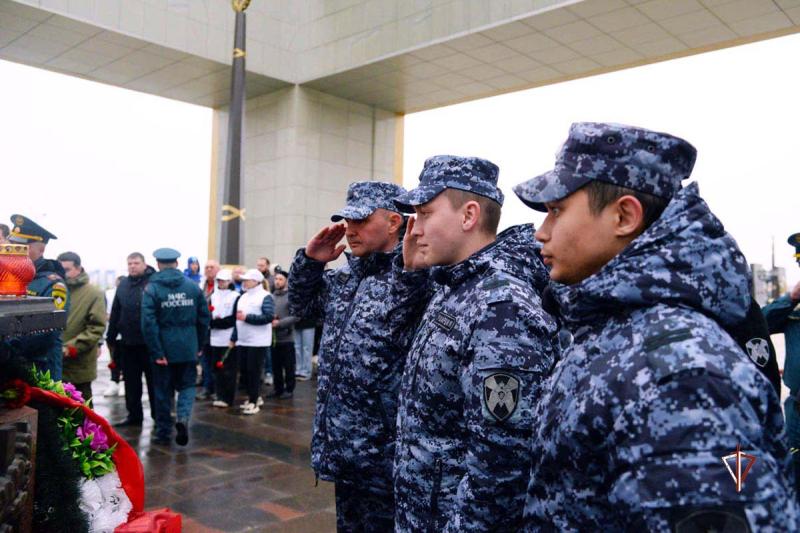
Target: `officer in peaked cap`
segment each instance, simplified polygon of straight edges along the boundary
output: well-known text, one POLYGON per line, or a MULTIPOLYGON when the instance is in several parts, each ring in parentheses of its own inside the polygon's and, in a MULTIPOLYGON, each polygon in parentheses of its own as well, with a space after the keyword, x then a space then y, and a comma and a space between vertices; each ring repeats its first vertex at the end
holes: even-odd
POLYGON ((524 531, 556 530, 589 530, 708 531, 712 529, 798 531, 798 506, 784 466, 788 463, 779 399, 769 382, 727 331, 738 328, 751 307, 750 276, 746 258, 701 197, 696 183, 682 186, 694 166, 696 151, 690 143, 673 135, 625 125, 602 123, 574 123, 552 169, 513 188, 517 196, 533 209, 546 210, 548 216, 535 234, 550 270, 552 300, 566 327, 575 333, 573 342, 563 353, 534 414, 531 472, 525 509, 524 531), (758 460, 753 468, 747 467, 750 456, 758 460))
POLYGON ((396 531, 518 531, 521 526, 530 461, 530 437, 536 422, 530 415, 540 395, 541 385, 554 362, 558 351, 556 321, 542 309, 541 295, 548 282, 547 270, 536 253, 533 225, 513 226, 497 234, 503 195, 497 186, 499 167, 482 158, 439 155, 425 161, 418 187, 395 199, 399 208, 418 213, 410 222, 404 241, 404 276, 397 276, 396 291, 420 294, 419 301, 429 301, 411 346, 401 388, 397 422, 398 434, 395 464, 396 531))
MULTIPOLYGON (((26 216, 16 214, 11 217, 13 228, 9 236, 9 242, 28 245, 28 253, 36 269, 35 277, 28 286, 27 291, 30 296, 51 297, 57 310, 68 311, 68 292, 63 269, 58 261, 44 258, 44 254, 47 243, 56 236, 26 216)), ((56 331, 27 337, 19 342, 19 351, 34 362, 41 370, 49 370, 53 379, 61 380, 63 361, 62 345, 60 332, 56 331)))
POLYGON ((795 248, 794 258, 800 265, 800 233, 795 233, 788 238, 787 242, 795 248))
POLYGON ((345 205, 330 217, 333 222, 346 222, 324 228, 296 253, 290 272, 289 295, 290 315, 309 321, 325 320, 319 355, 319 375, 316 409, 311 448, 311 464, 317 476, 335 483, 337 524, 340 531, 384 532, 394 530, 395 513, 392 476, 392 462, 395 446, 395 421, 398 391, 412 327, 418 317, 419 308, 413 294, 399 294, 393 287, 393 261, 402 256, 401 243, 404 219, 392 200, 406 191, 398 184, 362 180, 349 186, 345 205), (326 263, 336 260, 344 251, 346 245, 338 243, 345 236, 351 250, 343 267, 325 270, 326 263))
POLYGON ((174 249, 170 248, 159 248, 152 253, 157 262, 162 263, 169 263, 177 261, 181 256, 180 252, 174 249))
MULTIPOLYGON (((790 449, 800 449, 800 281, 786 293, 764 307, 763 312, 771 334, 784 334, 786 355, 783 377, 783 381, 789 390, 789 396, 784 404, 784 408, 786 419, 786 434, 788 438, 790 449)), ((794 249, 794 257, 800 266, 800 233, 795 233, 789 237, 787 241, 794 249)), ((800 494, 800 452, 793 455, 795 490, 800 494)))

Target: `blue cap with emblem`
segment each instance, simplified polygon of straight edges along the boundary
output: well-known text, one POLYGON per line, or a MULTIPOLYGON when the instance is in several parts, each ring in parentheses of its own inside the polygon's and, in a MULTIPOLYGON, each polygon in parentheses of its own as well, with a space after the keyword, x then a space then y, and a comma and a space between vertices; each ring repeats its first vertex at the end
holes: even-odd
POLYGON ((154 251, 153 255, 156 261, 164 263, 175 262, 182 255, 177 250, 170 248, 159 248, 154 251))
POLYGON ((695 148, 685 140, 668 134, 620 124, 583 122, 571 124, 568 138, 558 154, 554 169, 515 186, 513 190, 526 205, 538 211, 546 211, 545 203, 563 199, 593 180, 601 181, 663 198, 669 199, 682 187, 681 182, 689 177, 694 165, 697 153, 695 148))
POLYGON ((365 219, 377 209, 381 208, 397 212, 397 208, 393 202, 394 198, 406 192, 404 188, 397 184, 375 181, 361 181, 350 184, 347 195, 346 204, 341 210, 331 216, 332 222, 338 222, 344 219, 359 220, 365 219))
POLYGON ((402 212, 414 213, 414 206, 418 206, 431 201, 439 194, 448 188, 461 190, 486 197, 502 205, 504 200, 504 195, 497 185, 499 169, 495 164, 487 160, 475 157, 464 157, 448 155, 437 155, 426 160, 419 178, 420 183, 418 187, 396 198, 395 203, 402 212))
POLYGON ((52 239, 57 239, 56 236, 40 226, 29 218, 18 214, 13 214, 10 219, 13 224, 13 228, 8 238, 10 242, 20 244, 28 244, 38 242, 46 244, 52 239))

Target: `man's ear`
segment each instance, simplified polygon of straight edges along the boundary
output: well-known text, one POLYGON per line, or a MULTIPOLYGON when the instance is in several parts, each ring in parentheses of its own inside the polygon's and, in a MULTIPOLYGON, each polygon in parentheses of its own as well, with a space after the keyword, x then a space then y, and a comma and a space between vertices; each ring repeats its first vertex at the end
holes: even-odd
POLYGON ((471 230, 478 225, 479 220, 481 213, 481 209, 480 204, 476 201, 472 200, 465 203, 462 207, 462 230, 466 232, 471 230))
POLYGON ((403 216, 395 212, 389 212, 388 218, 389 224, 389 233, 399 233, 400 230, 403 224, 403 216))
POLYGON ((613 205, 613 211, 615 236, 623 238, 635 237, 643 231, 644 219, 644 210, 640 201, 632 195, 624 195, 616 200, 613 205))

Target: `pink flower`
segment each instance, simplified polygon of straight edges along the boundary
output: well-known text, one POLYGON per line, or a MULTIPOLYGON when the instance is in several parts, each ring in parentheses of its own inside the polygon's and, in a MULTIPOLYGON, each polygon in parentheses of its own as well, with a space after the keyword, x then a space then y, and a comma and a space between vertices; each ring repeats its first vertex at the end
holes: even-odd
POLYGON ((93 422, 89 418, 85 418, 82 427, 77 428, 76 433, 79 439, 83 441, 91 435, 93 435, 90 446, 93 451, 103 451, 109 448, 108 440, 107 436, 99 425, 93 422))
POLYGON ((77 389, 72 383, 64 382, 63 385, 64 390, 68 396, 74 400, 78 401, 82 403, 84 402, 81 392, 77 390, 77 389))

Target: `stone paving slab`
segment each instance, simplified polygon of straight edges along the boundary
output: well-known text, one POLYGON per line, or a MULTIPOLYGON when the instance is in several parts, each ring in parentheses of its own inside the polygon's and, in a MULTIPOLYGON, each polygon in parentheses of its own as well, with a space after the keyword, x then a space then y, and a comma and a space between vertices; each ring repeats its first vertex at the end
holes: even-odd
MULTIPOLYGON (((309 449, 314 411, 316 381, 298 382, 293 400, 267 400, 259 413, 251 416, 240 415, 238 408, 221 409, 212 407, 210 401, 196 401, 190 426, 190 441, 187 447, 150 445, 153 428, 146 391, 143 399, 146 418, 142 428, 118 428, 119 433, 131 443, 143 464, 146 483, 146 509, 168 507, 183 515, 184 531, 191 533, 222 532, 230 533, 262 531, 277 532, 335 532, 335 507, 333 485, 322 481, 316 487, 314 474, 309 465, 309 449)), ((125 397, 103 397, 102 393, 109 384, 110 375, 106 367, 107 355, 104 351, 98 366, 98 378, 92 385, 95 409, 113 423, 126 418, 125 397)), ((236 405, 245 399, 241 395, 236 405)))

